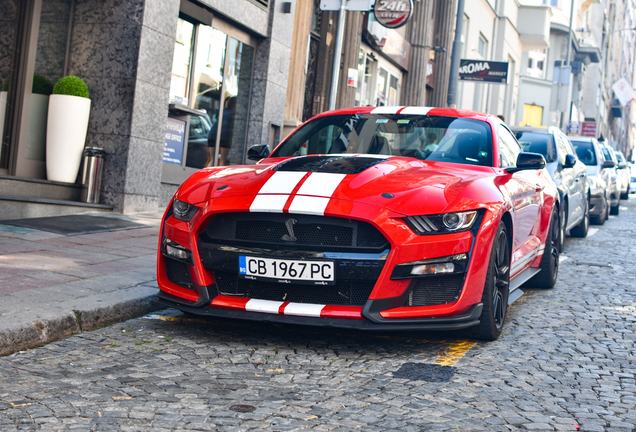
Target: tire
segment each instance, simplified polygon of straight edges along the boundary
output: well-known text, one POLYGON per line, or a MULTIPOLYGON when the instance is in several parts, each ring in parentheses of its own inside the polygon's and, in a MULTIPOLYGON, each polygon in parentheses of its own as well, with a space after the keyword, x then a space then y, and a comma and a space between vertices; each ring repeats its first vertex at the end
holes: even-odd
POLYGON ((568 215, 568 205, 567 201, 563 201, 563 208, 562 217, 560 217, 560 225, 559 223, 560 228, 559 233, 558 246, 560 253, 564 253, 565 230, 566 230, 568 215))
POLYGON ((483 307, 479 325, 465 330, 468 337, 486 341, 496 340, 501 334, 505 320, 508 303, 510 280, 510 264, 511 260, 510 243, 505 223, 500 222, 492 247, 482 298, 483 307))
POLYGON ((617 205, 610 208, 610 215, 619 215, 620 208, 620 199, 619 202, 617 205))
POLYGON ((559 223, 556 209, 552 214, 544 251, 540 266, 540 272, 527 282, 529 286, 545 289, 552 289, 556 283, 558 275, 559 257, 559 251, 557 245, 558 237, 558 233, 555 227, 559 223))
POLYGON ((609 213, 609 202, 606 198, 605 203, 605 205, 601 214, 592 218, 592 223, 596 225, 603 225, 606 221, 608 217, 609 213))
MULTIPOLYGON (((578 225, 574 227, 570 230, 570 235, 574 237, 583 238, 587 236, 589 228, 590 222, 590 202, 589 197, 586 201, 586 205, 584 213, 584 217, 582 221, 578 225)), ((563 252, 563 250, 560 251, 563 252)))

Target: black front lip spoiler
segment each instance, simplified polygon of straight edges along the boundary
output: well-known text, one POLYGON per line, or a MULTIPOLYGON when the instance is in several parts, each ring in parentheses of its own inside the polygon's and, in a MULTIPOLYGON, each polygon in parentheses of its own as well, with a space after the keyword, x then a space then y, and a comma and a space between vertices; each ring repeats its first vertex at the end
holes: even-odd
POLYGON ((403 323, 397 322, 400 320, 390 320, 386 319, 381 323, 373 322, 368 320, 307 317, 261 313, 212 307, 194 307, 185 305, 175 297, 160 291, 156 301, 159 305, 177 309, 190 314, 204 316, 284 324, 302 325, 376 331, 380 330, 397 331, 401 330, 438 331, 458 330, 474 326, 479 324, 479 320, 483 307, 482 303, 474 305, 464 314, 448 317, 416 319, 410 319, 403 323))

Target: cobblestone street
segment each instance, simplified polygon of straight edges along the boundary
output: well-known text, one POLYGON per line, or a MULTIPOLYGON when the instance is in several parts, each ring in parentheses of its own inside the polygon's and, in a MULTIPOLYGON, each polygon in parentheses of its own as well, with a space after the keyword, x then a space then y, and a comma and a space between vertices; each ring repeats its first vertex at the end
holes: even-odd
POLYGON ((234 431, 267 429, 273 431, 312 430, 489 431, 530 430, 633 431, 636 427, 635 333, 636 271, 633 260, 636 255, 636 199, 622 204, 620 216, 611 218, 603 227, 593 226, 587 239, 567 239, 556 288, 548 291, 530 289, 510 307, 504 334, 494 343, 467 341, 457 334, 387 333, 364 333, 296 327, 291 328, 191 318, 169 310, 79 335, 35 349, 0 359, 0 430, 207 430, 234 431))

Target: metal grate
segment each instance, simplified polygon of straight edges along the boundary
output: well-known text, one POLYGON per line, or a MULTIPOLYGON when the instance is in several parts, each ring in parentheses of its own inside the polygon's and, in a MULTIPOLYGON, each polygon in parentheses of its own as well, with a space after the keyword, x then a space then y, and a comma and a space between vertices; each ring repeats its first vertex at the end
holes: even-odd
POLYGON ((464 280, 464 273, 457 275, 431 276, 414 279, 410 285, 410 292, 403 305, 404 306, 429 306, 450 303, 456 300, 461 292, 464 280))
POLYGON ((324 247, 332 247, 342 249, 366 249, 378 252, 390 247, 389 241, 373 226, 365 222, 349 219, 319 216, 288 214, 242 213, 229 213, 218 215, 210 222, 202 236, 202 240, 206 242, 245 245, 268 248, 274 245, 278 245, 292 249, 300 245, 305 251, 314 249, 324 251, 324 247), (293 233, 296 241, 290 241, 290 229, 293 233))
POLYGON ((374 281, 362 281, 344 280, 333 286, 328 286, 297 284, 285 284, 244 279, 237 277, 236 273, 220 272, 214 272, 215 279, 219 294, 254 299, 314 304, 360 306, 364 305, 374 287, 374 281))
POLYGON ((169 281, 175 284, 189 289, 193 289, 193 281, 190 274, 188 267, 186 264, 170 258, 164 256, 165 260, 165 264, 167 275, 169 281))

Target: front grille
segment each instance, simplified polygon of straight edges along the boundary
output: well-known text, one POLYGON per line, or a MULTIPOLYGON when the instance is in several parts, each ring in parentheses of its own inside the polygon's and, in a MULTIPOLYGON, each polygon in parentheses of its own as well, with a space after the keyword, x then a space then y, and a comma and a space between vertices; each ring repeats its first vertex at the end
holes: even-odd
POLYGON ((430 276, 414 279, 409 286, 410 292, 402 306, 429 306, 450 303, 456 300, 460 296, 464 281, 464 274, 458 274, 456 275, 430 276))
POLYGON ((319 216, 287 214, 245 213, 228 213, 218 215, 212 219, 201 236, 201 240, 205 242, 230 245, 269 248, 273 246, 281 246, 288 249, 295 249, 323 251, 327 248, 331 250, 381 251, 389 248, 389 242, 374 226, 365 222, 349 219, 319 216), (290 229, 296 239, 291 242, 290 229))
POLYGON ((165 266, 168 280, 175 284, 189 289, 193 289, 193 282, 187 264, 178 261, 164 256, 165 260, 165 266))
POLYGON ((363 306, 368 298, 374 286, 374 281, 366 281, 344 280, 332 286, 297 284, 283 284, 275 282, 258 281, 238 278, 236 273, 222 272, 214 272, 215 279, 219 294, 254 299, 315 304, 357 306, 363 306))

